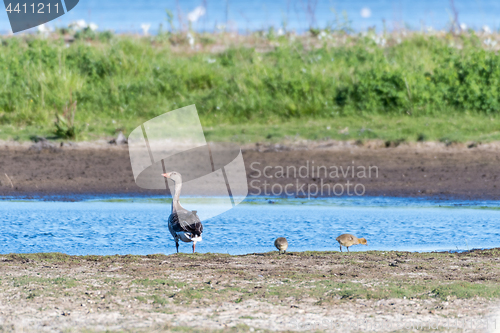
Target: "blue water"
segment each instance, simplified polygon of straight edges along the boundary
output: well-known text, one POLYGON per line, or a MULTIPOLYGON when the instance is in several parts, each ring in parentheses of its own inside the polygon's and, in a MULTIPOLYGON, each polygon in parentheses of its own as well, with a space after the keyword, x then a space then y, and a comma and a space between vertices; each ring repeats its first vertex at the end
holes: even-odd
MULTIPOLYGON (((204 226, 203 241, 197 245, 198 252, 213 252, 235 254, 272 251, 274 238, 282 236, 288 237, 290 251, 321 250, 339 250, 335 238, 342 233, 348 232, 367 239, 368 246, 353 246, 352 251, 382 250, 434 251, 439 250, 452 251, 485 248, 500 247, 500 202, 437 201, 417 199, 385 198, 341 198, 318 200, 252 198, 223 214, 203 222, 204 226)), ((94 200, 74 202, 0 201, 0 253, 59 252, 75 255, 97 254, 101 255, 132 254, 175 253, 175 246, 166 224, 170 208, 164 199, 140 199, 128 198, 119 200, 94 200)), ((190 245, 183 243, 180 248, 182 252, 190 252, 190 245)))
MULTIPOLYGON (((69 22, 80 19, 97 23, 100 29, 110 29, 120 32, 139 32, 141 23, 151 23, 150 32, 155 33, 160 23, 167 27, 165 9, 171 10, 175 16, 175 24, 179 27, 178 16, 182 17, 184 22, 188 13, 198 6, 203 5, 207 8, 206 15, 202 17, 193 25, 194 29, 202 31, 213 31, 216 24, 229 22, 231 29, 240 31, 266 29, 271 26, 278 28, 286 22, 288 28, 300 31, 308 28, 311 23, 322 28, 336 19, 333 9, 340 14, 345 11, 352 27, 356 30, 364 30, 372 26, 382 29, 384 19, 388 29, 405 26, 414 29, 431 26, 437 29, 444 29, 451 18, 452 12, 449 0, 381 0, 377 1, 359 0, 344 1, 334 0, 282 0, 274 1, 256 0, 252 1, 232 0, 167 0, 163 1, 141 0, 110 0, 106 1, 90 0, 80 0, 79 4, 71 11, 48 25, 66 26, 69 22), (362 17, 361 11, 364 7, 371 10, 371 17, 362 17), (315 9, 308 12, 308 3, 317 5, 310 7, 315 9), (315 13, 313 19, 308 13, 315 13)), ((486 25, 495 30, 500 27, 500 0, 454 0, 460 22, 476 29, 486 25)), ((10 31, 6 12, 0 13, 0 32, 10 31)))

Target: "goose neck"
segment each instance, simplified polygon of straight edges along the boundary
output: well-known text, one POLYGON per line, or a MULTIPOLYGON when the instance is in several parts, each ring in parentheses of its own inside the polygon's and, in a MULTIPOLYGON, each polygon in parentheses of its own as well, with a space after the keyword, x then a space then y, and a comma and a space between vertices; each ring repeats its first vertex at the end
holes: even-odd
POLYGON ((179 200, 182 186, 182 183, 176 183, 175 185, 174 196, 172 202, 172 211, 174 212, 178 210, 182 209, 182 205, 181 207, 179 200))

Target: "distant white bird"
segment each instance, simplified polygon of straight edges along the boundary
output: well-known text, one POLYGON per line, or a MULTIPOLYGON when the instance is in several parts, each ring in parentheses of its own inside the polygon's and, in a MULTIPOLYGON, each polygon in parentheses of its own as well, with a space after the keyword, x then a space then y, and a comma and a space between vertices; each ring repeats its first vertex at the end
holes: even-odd
POLYGON ((85 20, 81 19, 79 20, 71 22, 68 26, 70 28, 76 31, 82 30, 88 26, 85 20))
POLYGON ((497 41, 490 39, 492 38, 487 38, 487 39, 483 41, 485 45, 487 45, 489 47, 495 47, 497 45, 497 41))
POLYGON ((191 47, 193 47, 195 43, 195 39, 193 35, 192 36, 191 32, 188 32, 187 35, 188 42, 191 47))
POLYGON ((47 34, 51 32, 52 30, 51 28, 44 24, 42 24, 37 27, 38 32, 45 34, 47 34))
POLYGON ((199 21, 198 20, 199 18, 205 15, 206 11, 206 9, 202 6, 198 6, 192 11, 187 14, 187 17, 188 21, 193 22, 199 21))
POLYGON ((363 7, 365 8, 362 8, 360 13, 361 17, 366 18, 370 18, 372 14, 371 9, 367 7, 363 7))
POLYGON ((376 36, 372 37, 372 38, 377 45, 384 47, 386 44, 386 39, 380 36, 376 36))
POLYGON ((143 35, 146 36, 148 35, 148 32, 151 26, 152 25, 148 23, 146 24, 141 24, 141 28, 143 31, 143 35))
POLYGON ((318 39, 321 39, 319 40, 327 38, 329 36, 326 31, 321 31, 318 35, 318 39))

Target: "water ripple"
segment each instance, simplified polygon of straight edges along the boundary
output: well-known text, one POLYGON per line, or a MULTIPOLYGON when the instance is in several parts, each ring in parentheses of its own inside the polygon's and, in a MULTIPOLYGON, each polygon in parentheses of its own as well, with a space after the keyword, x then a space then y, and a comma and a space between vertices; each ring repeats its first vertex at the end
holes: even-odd
MULTIPOLYGON (((320 250, 338 250, 338 245, 335 238, 342 233, 348 232, 368 239, 369 246, 356 246, 351 250, 406 250, 411 251, 460 250, 500 247, 500 214, 498 202, 440 202, 401 198, 347 199, 308 201, 297 199, 272 199, 276 204, 268 204, 266 199, 254 198, 223 214, 204 222, 203 242, 196 247, 199 252, 218 252, 236 254, 271 251, 275 237, 286 236, 289 242, 289 251, 320 250)), ((60 252, 77 255, 96 254, 134 254, 175 253, 175 246, 166 224, 170 209, 164 198, 160 201, 143 199, 126 201, 99 200, 72 202, 0 201, 0 252, 60 252)), ((190 244, 181 244, 181 251, 190 252, 190 244)))

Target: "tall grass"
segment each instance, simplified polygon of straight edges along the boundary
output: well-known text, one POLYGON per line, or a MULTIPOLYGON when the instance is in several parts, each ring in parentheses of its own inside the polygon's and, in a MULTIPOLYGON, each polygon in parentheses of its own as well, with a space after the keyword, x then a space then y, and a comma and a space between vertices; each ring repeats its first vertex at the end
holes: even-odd
POLYGON ((117 36, 101 40, 79 39, 70 45, 62 39, 46 39, 34 36, 2 38, 0 42, 0 125, 51 127, 57 113, 62 113, 72 97, 79 102, 74 124, 78 132, 99 131, 103 125, 113 123, 116 128, 132 128, 145 120, 172 109, 195 103, 205 125, 263 123, 271 121, 330 119, 346 116, 379 116, 398 117, 439 116, 466 113, 494 115, 500 112, 500 56, 484 47, 483 38, 472 32, 458 36, 446 35, 440 37, 415 33, 405 38, 387 37, 387 43, 383 48, 378 40, 369 35, 336 36, 342 43, 335 46, 319 40, 312 46, 299 40, 293 41, 287 36, 275 37, 268 52, 260 52, 253 47, 233 45, 216 54, 208 52, 174 52, 170 42, 156 38, 117 36))

